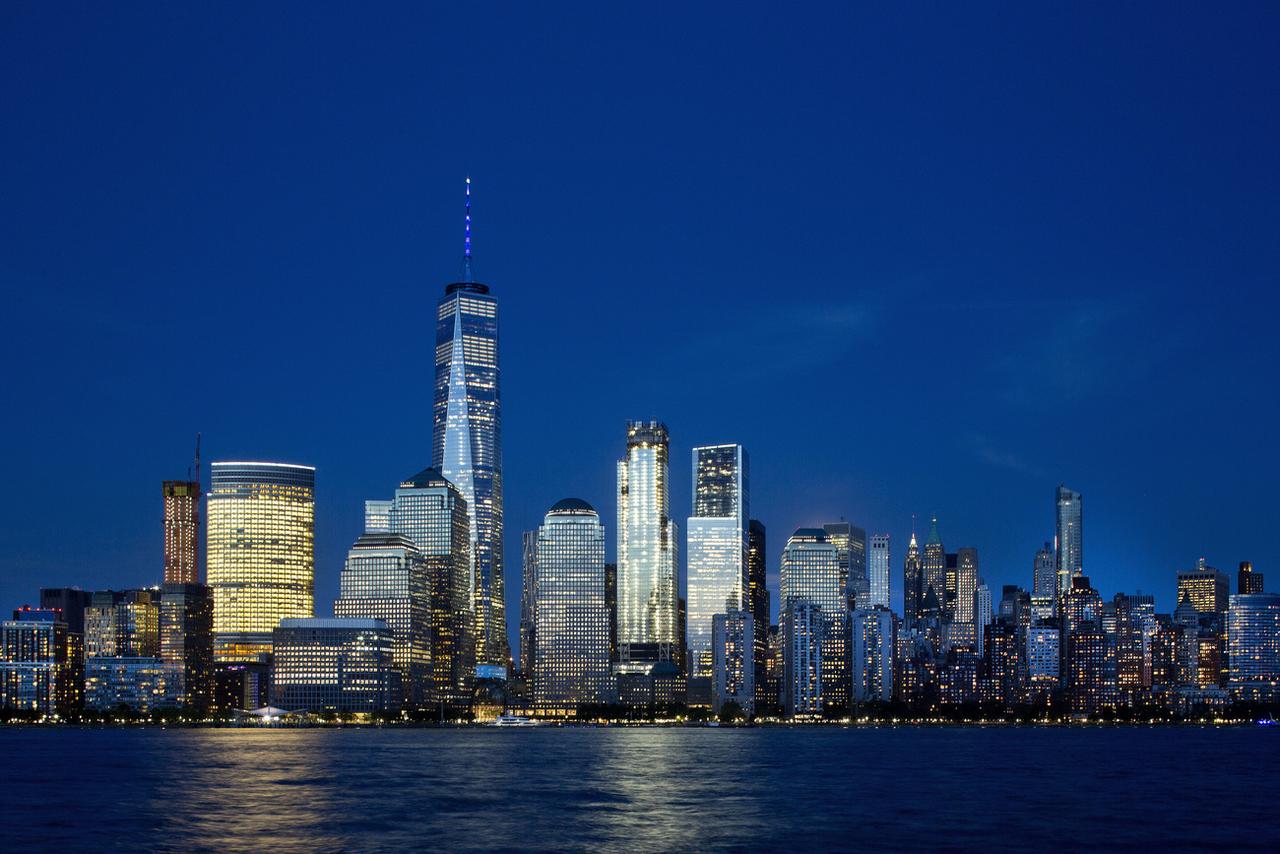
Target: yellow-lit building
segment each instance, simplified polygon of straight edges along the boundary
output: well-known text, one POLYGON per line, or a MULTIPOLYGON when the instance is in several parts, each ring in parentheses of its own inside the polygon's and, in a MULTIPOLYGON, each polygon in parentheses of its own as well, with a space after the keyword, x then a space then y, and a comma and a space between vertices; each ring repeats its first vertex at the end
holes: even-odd
POLYGON ((222 661, 254 661, 272 651, 272 633, 284 618, 310 618, 314 612, 314 467, 268 462, 213 462, 207 508, 207 574, 214 601, 213 623, 215 660, 222 661))

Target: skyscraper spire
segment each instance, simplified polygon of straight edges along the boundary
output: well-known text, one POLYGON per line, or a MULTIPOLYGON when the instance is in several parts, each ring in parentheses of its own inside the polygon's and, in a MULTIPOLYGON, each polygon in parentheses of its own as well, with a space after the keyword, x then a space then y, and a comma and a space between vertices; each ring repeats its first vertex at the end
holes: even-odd
POLYGON ((469 175, 465 178, 465 212, 464 235, 464 278, 467 283, 472 283, 471 261, 472 255, 471 232, 471 194, 470 189, 471 183, 469 175))

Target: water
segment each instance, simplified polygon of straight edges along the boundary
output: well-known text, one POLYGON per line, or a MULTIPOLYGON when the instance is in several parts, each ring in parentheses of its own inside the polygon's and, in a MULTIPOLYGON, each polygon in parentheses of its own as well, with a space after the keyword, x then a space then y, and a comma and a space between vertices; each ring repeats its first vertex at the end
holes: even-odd
POLYGON ((305 730, 0 728, 5 769, 0 801, 6 850, 363 851, 415 849, 470 851, 965 850, 1076 850, 1088 848, 1276 850, 1280 842, 1273 815, 1280 760, 1280 733, 1259 728, 883 728, 637 729, 313 729, 305 730))

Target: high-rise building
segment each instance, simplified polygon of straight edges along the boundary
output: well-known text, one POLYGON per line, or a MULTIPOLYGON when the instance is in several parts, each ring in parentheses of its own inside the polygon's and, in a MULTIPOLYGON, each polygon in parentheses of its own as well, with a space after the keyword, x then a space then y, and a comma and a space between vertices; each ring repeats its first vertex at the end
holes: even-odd
POLYGON ((937 528, 937 516, 931 518, 930 532, 924 548, 921 564, 921 579, 920 594, 922 612, 931 590, 937 602, 945 606, 946 578, 946 555, 937 528))
POLYGON ((1047 625, 1033 625, 1027 631, 1027 662, 1028 676, 1032 693, 1051 693, 1057 686, 1060 675, 1059 667, 1061 650, 1060 630, 1056 627, 1047 625))
POLYGON ((788 598, 784 596, 781 631, 783 652, 782 705, 787 716, 815 716, 821 714, 825 700, 823 690, 825 682, 823 645, 828 621, 819 606, 804 598, 788 598))
POLYGON ((791 600, 803 600, 819 610, 824 621, 822 653, 822 702, 847 707, 850 688, 846 583, 845 568, 841 563, 837 545, 829 540, 825 530, 816 528, 800 528, 790 537, 782 553, 780 578, 781 596, 784 605, 791 600))
POLYGON ((83 706, 84 666, 85 657, 84 636, 84 612, 91 602, 91 593, 78 588, 40 588, 40 609, 56 611, 57 620, 65 623, 67 628, 68 657, 70 672, 68 683, 69 708, 79 711, 83 706))
POLYGON ((1056 557, 1052 544, 1046 542, 1036 553, 1033 565, 1033 586, 1032 595, 1038 597, 1056 597, 1058 592, 1057 580, 1056 557))
POLYGON ((1180 602, 1185 596, 1189 596, 1192 604, 1199 613, 1225 614, 1229 605, 1229 580, 1226 574, 1215 568, 1208 565, 1202 557, 1194 569, 1177 572, 1177 597, 1180 602))
POLYGON ((618 633, 617 612, 618 608, 617 563, 605 563, 605 587, 606 607, 609 623, 609 639, 610 661, 618 661, 618 633))
POLYGON ((1151 644, 1156 628, 1154 597, 1150 595, 1117 593, 1113 599, 1115 617, 1114 650, 1117 689, 1130 701, 1140 693, 1151 688, 1151 644))
POLYGON ((974 633, 977 653, 981 656, 984 651, 984 628, 991 624, 993 619, 993 603, 990 589, 982 579, 978 579, 978 584, 975 591, 973 608, 974 612, 974 633))
POLYGON ((470 584, 474 621, 476 663, 505 670, 511 659, 506 628, 503 564, 503 499, 498 304, 488 286, 474 281, 471 274, 470 182, 467 178, 464 281, 448 285, 437 309, 433 449, 434 466, 457 488, 466 503, 469 523, 471 573, 470 584))
POLYGON ((914 627, 920 622, 924 593, 923 566, 915 532, 913 531, 906 552, 903 568, 904 624, 909 627, 914 627))
POLYGON ((768 640, 771 612, 767 576, 767 556, 766 528, 759 520, 751 519, 748 528, 748 595, 749 609, 753 617, 754 637, 753 659, 755 668, 756 705, 762 708, 776 703, 776 692, 771 700, 767 693, 768 687, 767 678, 768 640))
POLYGON ((677 526, 670 520, 668 478, 669 432, 662 422, 628 422, 626 455, 617 464, 618 646, 642 644, 664 648, 668 659, 679 642, 677 575, 677 526))
POLYGON ((732 610, 713 616, 712 641, 713 712, 719 715, 729 702, 735 702, 745 717, 754 715, 755 701, 754 617, 748 610, 732 610))
POLYGON ((1057 517, 1055 560, 1058 582, 1057 587, 1060 595, 1064 595, 1070 588, 1072 579, 1081 575, 1083 564, 1082 533, 1082 495, 1067 488, 1063 485, 1058 485, 1056 492, 1056 519, 1057 517))
POLYGON ((214 650, 217 661, 254 661, 271 652, 272 633, 282 618, 310 617, 314 610, 315 468, 308 466, 279 463, 226 461, 212 463, 210 489, 207 502, 207 570, 214 603, 214 650))
POLYGON ((888 534, 875 534, 870 537, 867 561, 869 585, 869 594, 868 607, 873 609, 877 607, 890 608, 890 538, 888 534))
POLYGON ((519 642, 519 669, 528 683, 532 679, 533 651, 535 636, 534 611, 534 565, 537 536, 537 531, 525 531, 522 536, 522 563, 519 642))
POLYGON ((977 649, 977 641, 974 611, 974 598, 977 590, 979 570, 977 548, 961 548, 955 553, 946 555, 944 581, 946 592, 944 604, 944 621, 949 624, 947 632, 948 646, 966 646, 977 649))
POLYGON ((896 635, 894 615, 887 607, 878 606, 868 609, 856 609, 851 615, 852 699, 859 703, 874 701, 890 702, 894 692, 894 652, 896 644, 896 635))
POLYGON ((845 578, 849 601, 861 606, 868 600, 870 593, 870 586, 867 570, 867 546, 865 530, 844 521, 824 524, 823 528, 829 542, 835 545, 842 573, 845 578))
POLYGON ((475 647, 477 635, 473 624, 470 547, 468 505, 460 490, 436 469, 428 468, 401 482, 389 502, 376 502, 372 512, 366 502, 366 524, 385 526, 368 532, 402 535, 410 541, 425 566, 430 609, 429 623, 431 680, 426 702, 458 707, 470 703, 477 668, 475 647))
POLYGON ((131 657, 150 658, 159 656, 159 597, 154 590, 134 590, 116 591, 109 590, 94 592, 84 614, 86 658, 111 657, 131 657))
POLYGON ((363 618, 284 618, 273 633, 272 705, 291 711, 377 713, 394 710, 396 700, 392 686, 394 640, 390 629, 382 620, 363 618))
POLYGON ((15 611, 12 619, 0 622, 0 709, 18 709, 42 716, 67 716, 79 706, 80 688, 73 680, 77 672, 73 667, 66 623, 62 621, 60 613, 52 610, 23 608, 15 611))
POLYGON ((158 708, 171 708, 179 705, 177 693, 172 683, 177 673, 157 656, 105 656, 86 659, 85 669, 85 707, 102 712, 112 712, 122 706, 145 715, 158 708))
POLYGON ((525 571, 530 590, 533 644, 531 666, 532 697, 535 707, 544 712, 571 712, 579 705, 609 702, 612 698, 605 562, 605 532, 595 508, 583 500, 568 497, 549 509, 526 556, 525 571))
POLYGON ((392 689, 397 705, 421 706, 432 700, 431 660, 432 642, 432 604, 429 568, 413 540, 404 534, 380 531, 363 533, 349 550, 340 578, 340 594, 334 605, 334 616, 340 618, 361 618, 382 620, 391 631, 393 660, 392 689))
POLYGON ((693 515, 687 520, 687 616, 686 631, 690 676, 710 677, 712 673, 712 624, 714 615, 748 609, 749 575, 748 561, 749 487, 749 458, 740 444, 694 447, 692 454, 693 515))
POLYGON ((198 551, 199 527, 200 484, 196 481, 164 481, 162 485, 163 501, 164 583, 194 584, 200 581, 198 551))
POLYGON ((1235 700, 1265 703, 1280 703, 1280 594, 1238 594, 1231 597, 1227 620, 1228 628, 1228 689, 1235 700))
POLYGON ((1243 561, 1239 563, 1238 578, 1238 587, 1237 592, 1244 595, 1259 594, 1264 593, 1264 577, 1262 573, 1254 572, 1251 561, 1243 561))
POLYGON ((178 704, 200 714, 209 712, 212 706, 214 690, 213 629, 213 602, 210 588, 198 583, 166 582, 161 589, 159 601, 159 656, 169 673, 169 689, 178 704))

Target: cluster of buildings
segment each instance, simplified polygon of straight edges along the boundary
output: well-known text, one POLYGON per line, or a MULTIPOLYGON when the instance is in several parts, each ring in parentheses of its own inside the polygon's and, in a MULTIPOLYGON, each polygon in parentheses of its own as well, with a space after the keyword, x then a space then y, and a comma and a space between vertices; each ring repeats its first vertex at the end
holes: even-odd
POLYGON ((176 709, 196 718, 258 708, 457 719, 515 712, 539 717, 624 716, 693 707, 724 715, 830 718, 876 707, 923 718, 956 707, 1055 709, 1084 717, 1109 710, 1160 708, 1180 712, 1235 703, 1280 704, 1280 595, 1264 593, 1262 575, 1241 562, 1234 595, 1226 574, 1203 563, 1176 576, 1177 608, 1158 615, 1151 595, 1120 593, 1105 601, 1084 573, 1082 496, 1061 486, 1056 493, 1056 535, 1032 559, 1030 590, 1007 584, 996 597, 982 578, 977 548, 945 549, 934 518, 923 546, 912 533, 901 562, 902 614, 891 609, 893 566, 890 538, 842 520, 794 531, 781 548, 776 622, 766 571, 766 527, 750 513, 750 463, 741 444, 703 445, 691 451, 692 506, 682 534, 669 502, 670 435, 660 421, 630 421, 617 471, 615 562, 607 562, 605 522, 589 502, 569 497, 550 507, 537 530, 524 532, 518 658, 511 656, 506 619, 497 299, 471 278, 469 181, 464 281, 447 286, 437 308, 431 465, 364 505, 364 530, 348 551, 332 616, 315 615, 315 468, 264 461, 214 461, 204 494, 197 447, 194 475, 164 483, 163 582, 152 588, 88 592, 72 587, 40 589, 39 607, 22 607, 0 625, 0 707, 39 718, 176 709))

